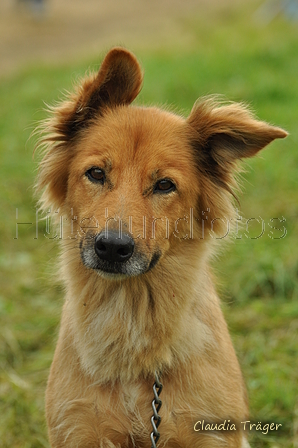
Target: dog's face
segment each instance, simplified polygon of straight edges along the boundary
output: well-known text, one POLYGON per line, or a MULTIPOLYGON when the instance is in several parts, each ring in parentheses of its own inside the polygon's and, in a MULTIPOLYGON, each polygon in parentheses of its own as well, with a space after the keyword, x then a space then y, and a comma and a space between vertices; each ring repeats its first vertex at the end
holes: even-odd
POLYGON ((148 272, 171 247, 189 235, 187 219, 191 207, 195 207, 199 193, 196 165, 191 146, 187 142, 187 127, 183 119, 157 109, 147 109, 119 106, 111 110, 106 111, 100 119, 93 123, 74 149, 75 154, 70 164, 66 202, 68 209, 73 208, 80 226, 79 233, 82 260, 86 267, 94 269, 102 274, 134 276, 148 272))
POLYGON ((186 120, 174 114, 155 108, 145 108, 129 106, 140 90, 142 81, 141 69, 135 57, 126 50, 115 48, 108 53, 96 77, 85 80, 76 95, 56 109, 54 118, 50 124, 51 135, 45 139, 49 144, 41 166, 38 186, 45 189, 42 199, 45 208, 59 208, 74 224, 81 260, 87 269, 92 269, 104 277, 119 278, 141 275, 153 269, 166 254, 175 255, 182 244, 201 244, 208 239, 208 229, 220 231, 225 220, 234 218, 229 196, 233 185, 233 172, 237 160, 253 155, 275 138, 287 136, 283 130, 255 120, 243 106, 233 104, 219 108, 210 99, 196 105, 186 120), (202 233, 202 221, 206 232, 202 233))

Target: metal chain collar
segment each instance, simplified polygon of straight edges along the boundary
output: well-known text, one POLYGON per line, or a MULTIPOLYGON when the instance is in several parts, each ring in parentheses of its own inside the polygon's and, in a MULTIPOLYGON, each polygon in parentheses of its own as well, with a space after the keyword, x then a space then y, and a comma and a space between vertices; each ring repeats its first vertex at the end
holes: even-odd
POLYGON ((163 386, 160 381, 157 373, 155 373, 155 382, 153 386, 153 388, 154 398, 152 402, 153 415, 151 418, 151 422, 153 429, 150 436, 151 440, 152 443, 151 448, 157 448, 157 443, 160 437, 160 433, 157 429, 160 424, 161 420, 161 418, 159 414, 158 413, 161 407, 162 403, 162 402, 159 397, 160 394, 162 390, 163 386))

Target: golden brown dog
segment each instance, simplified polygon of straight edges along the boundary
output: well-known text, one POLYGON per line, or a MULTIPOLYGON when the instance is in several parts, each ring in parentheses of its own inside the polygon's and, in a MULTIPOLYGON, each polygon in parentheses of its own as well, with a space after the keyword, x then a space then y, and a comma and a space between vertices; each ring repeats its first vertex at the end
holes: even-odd
POLYGON ((187 119, 154 107, 139 107, 130 105, 141 89, 142 73, 138 61, 131 53, 121 48, 114 48, 106 56, 97 75, 86 78, 73 96, 56 108, 46 127, 45 150, 39 173, 37 189, 43 191, 41 202, 43 209, 64 215, 64 232, 62 241, 61 270, 67 290, 58 342, 49 378, 46 396, 46 411, 51 447, 149 448, 154 445, 150 438, 154 403, 152 387, 156 373, 163 383, 159 446, 171 448, 202 448, 225 447, 238 448, 248 446, 241 422, 248 419, 247 397, 241 373, 208 269, 208 262, 216 237, 222 238, 234 217, 231 196, 234 186, 233 173, 239 160, 254 155, 273 140, 287 136, 286 131, 256 120, 244 106, 239 104, 219 105, 209 99, 196 103, 187 119))

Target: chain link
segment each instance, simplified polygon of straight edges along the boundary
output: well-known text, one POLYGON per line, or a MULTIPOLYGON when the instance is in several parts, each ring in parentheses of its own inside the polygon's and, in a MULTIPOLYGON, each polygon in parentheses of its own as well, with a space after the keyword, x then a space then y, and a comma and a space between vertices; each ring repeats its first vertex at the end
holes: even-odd
POLYGON ((157 443, 160 437, 160 434, 157 428, 159 427, 161 420, 161 418, 158 413, 161 407, 162 403, 162 402, 159 397, 160 394, 162 390, 163 386, 160 381, 157 373, 155 373, 155 382, 153 386, 153 388, 154 398, 152 402, 153 415, 151 418, 151 422, 153 430, 151 433, 150 437, 152 443, 151 448, 157 448, 157 443))

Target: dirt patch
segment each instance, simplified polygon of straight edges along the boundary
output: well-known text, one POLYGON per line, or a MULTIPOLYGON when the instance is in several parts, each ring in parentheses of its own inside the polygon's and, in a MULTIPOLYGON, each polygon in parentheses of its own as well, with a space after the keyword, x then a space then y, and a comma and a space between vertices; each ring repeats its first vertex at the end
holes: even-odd
POLYGON ((44 0, 44 11, 31 9, 32 1, 28 0, 1 0, 0 9, 0 55, 1 65, 0 76, 4 76, 25 65, 40 62, 58 62, 62 60, 71 60, 76 57, 94 55, 97 51, 100 55, 113 45, 123 45, 135 50, 141 47, 158 47, 168 45, 185 46, 190 38, 184 25, 183 18, 195 15, 210 13, 214 9, 218 10, 232 6, 240 0, 111 0, 44 0))

